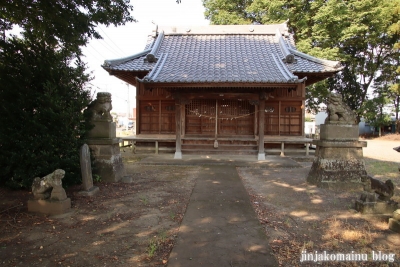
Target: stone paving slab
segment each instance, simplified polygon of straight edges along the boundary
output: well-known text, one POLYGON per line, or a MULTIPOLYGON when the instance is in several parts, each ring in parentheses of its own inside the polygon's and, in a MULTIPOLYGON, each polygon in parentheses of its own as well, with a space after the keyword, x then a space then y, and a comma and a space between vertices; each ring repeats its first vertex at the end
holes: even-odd
POLYGON ((227 266, 247 266, 251 267, 264 266, 273 267, 278 265, 269 245, 265 233, 256 216, 247 193, 236 170, 235 166, 229 165, 206 165, 197 179, 190 201, 181 225, 176 243, 170 255, 167 267, 214 266, 222 267, 227 266))

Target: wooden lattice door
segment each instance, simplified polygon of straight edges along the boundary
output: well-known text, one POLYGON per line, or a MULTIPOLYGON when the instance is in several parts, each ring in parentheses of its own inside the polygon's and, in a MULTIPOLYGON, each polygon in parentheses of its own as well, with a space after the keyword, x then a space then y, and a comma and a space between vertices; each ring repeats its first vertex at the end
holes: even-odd
POLYGON ((223 135, 250 135, 254 134, 254 106, 250 105, 249 101, 241 100, 218 100, 218 134, 223 135))
POLYGON ((248 101, 234 100, 193 100, 190 104, 186 105, 186 110, 185 114, 186 120, 186 134, 191 134, 208 135, 212 136, 217 135, 229 136, 234 135, 250 135, 254 134, 254 106, 250 105, 248 101))
POLYGON ((215 135, 215 123, 216 109, 215 100, 194 100, 186 105, 185 114, 186 121, 185 125, 186 129, 185 130, 186 134, 215 135))

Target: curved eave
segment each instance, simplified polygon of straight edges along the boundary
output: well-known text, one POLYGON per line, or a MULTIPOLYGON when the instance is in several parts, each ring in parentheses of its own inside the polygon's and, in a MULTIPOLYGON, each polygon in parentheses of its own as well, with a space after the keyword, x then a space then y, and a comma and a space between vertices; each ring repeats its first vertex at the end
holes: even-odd
POLYGON ((325 66, 332 69, 336 71, 339 71, 343 69, 339 61, 333 61, 321 59, 317 58, 307 54, 301 52, 297 50, 290 47, 288 47, 288 50, 295 55, 311 61, 325 66))
POLYGON ((146 89, 159 88, 296 88, 299 83, 295 83, 271 82, 222 82, 181 82, 177 81, 171 82, 153 82, 145 81, 145 79, 139 79, 138 77, 137 82, 142 83, 146 89))
POLYGON ((112 70, 108 70, 106 68, 106 71, 108 71, 109 75, 112 75, 130 84, 131 85, 136 86, 137 82, 137 78, 141 79, 145 77, 149 72, 147 71, 132 71, 112 70))
POLYGON ((315 73, 303 73, 305 72, 294 73, 296 76, 301 77, 307 77, 307 81, 306 79, 305 84, 307 86, 314 84, 314 83, 322 81, 326 79, 334 76, 338 71, 334 71, 336 72, 315 73))

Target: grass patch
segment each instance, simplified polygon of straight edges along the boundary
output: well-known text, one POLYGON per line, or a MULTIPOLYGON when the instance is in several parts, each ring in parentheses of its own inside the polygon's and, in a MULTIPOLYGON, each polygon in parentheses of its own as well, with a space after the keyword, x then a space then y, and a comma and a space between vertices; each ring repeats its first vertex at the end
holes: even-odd
POLYGON ((368 174, 377 178, 396 179, 400 179, 399 164, 400 163, 393 162, 376 160, 367 158, 364 158, 365 164, 366 169, 368 174))

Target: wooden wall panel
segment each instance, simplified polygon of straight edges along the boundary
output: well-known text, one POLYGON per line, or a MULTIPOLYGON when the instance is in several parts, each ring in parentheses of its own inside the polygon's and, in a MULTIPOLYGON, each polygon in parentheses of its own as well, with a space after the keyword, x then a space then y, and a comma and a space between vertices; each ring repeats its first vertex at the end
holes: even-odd
POLYGON ((264 113, 265 111, 265 117, 264 134, 267 135, 279 135, 279 102, 277 101, 267 101, 265 104, 265 108, 264 113))
POLYGON ((143 134, 158 134, 159 132, 159 111, 160 113, 159 101, 140 101, 140 133, 143 134))
POLYGON ((302 135, 302 101, 282 101, 281 103, 281 107, 280 130, 280 135, 293 135, 298 136, 302 135))
POLYGON ((175 133, 176 126, 175 117, 175 102, 170 100, 169 101, 155 100, 141 100, 139 102, 140 110, 139 114, 140 118, 140 124, 139 128, 140 134, 171 134, 175 133))
POLYGON ((175 111, 176 107, 175 105, 175 101, 161 101, 161 112, 160 117, 161 115, 160 122, 160 133, 163 134, 171 134, 175 133, 176 125, 175 111))

